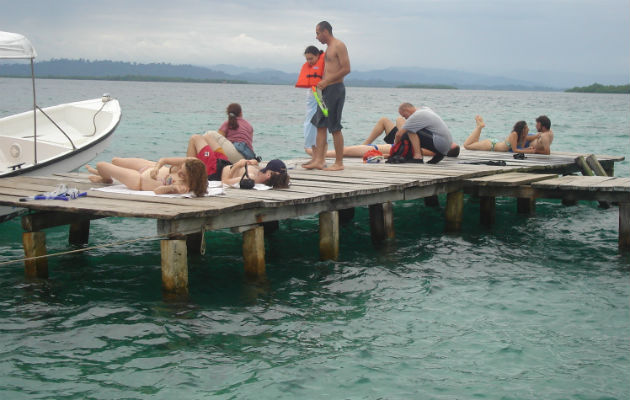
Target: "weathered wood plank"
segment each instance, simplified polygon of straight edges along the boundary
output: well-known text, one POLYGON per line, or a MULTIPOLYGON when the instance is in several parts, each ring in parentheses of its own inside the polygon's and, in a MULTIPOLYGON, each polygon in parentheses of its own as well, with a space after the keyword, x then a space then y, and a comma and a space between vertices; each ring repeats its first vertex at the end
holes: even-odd
POLYGON ((466 179, 464 183, 481 186, 517 186, 557 177, 557 174, 538 174, 514 172, 509 172, 511 173, 499 174, 475 178, 466 179))

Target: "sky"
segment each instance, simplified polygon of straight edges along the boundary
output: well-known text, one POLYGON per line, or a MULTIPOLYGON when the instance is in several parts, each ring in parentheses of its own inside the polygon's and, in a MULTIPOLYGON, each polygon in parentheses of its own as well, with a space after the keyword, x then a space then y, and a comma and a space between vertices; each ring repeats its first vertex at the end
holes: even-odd
POLYGON ((86 1, 82 0, 0 0, 0 30, 21 33, 30 39, 39 54, 38 60, 57 58, 124 61, 144 63, 159 62, 205 66, 228 64, 253 68, 269 67, 289 72, 298 71, 304 61, 303 52, 307 45, 326 47, 315 40, 315 25, 323 19, 331 22, 334 36, 346 43, 353 70, 363 71, 393 67, 416 67, 445 69, 481 73, 521 79, 572 79, 591 83, 620 84, 630 82, 630 0, 424 0, 348 1, 231 0, 137 0, 86 1))

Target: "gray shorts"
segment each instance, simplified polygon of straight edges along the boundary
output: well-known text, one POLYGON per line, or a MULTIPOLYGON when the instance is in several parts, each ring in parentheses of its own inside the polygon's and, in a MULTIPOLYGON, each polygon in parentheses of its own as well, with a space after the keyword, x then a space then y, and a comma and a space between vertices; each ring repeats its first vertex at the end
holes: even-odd
POLYGON ((328 117, 324 117, 323 113, 318 106, 317 111, 311 120, 312 124, 319 128, 326 127, 330 133, 339 131, 343 128, 341 124, 341 120, 342 112, 345 100, 345 85, 341 82, 328 86, 322 90, 322 96, 328 109, 328 117))

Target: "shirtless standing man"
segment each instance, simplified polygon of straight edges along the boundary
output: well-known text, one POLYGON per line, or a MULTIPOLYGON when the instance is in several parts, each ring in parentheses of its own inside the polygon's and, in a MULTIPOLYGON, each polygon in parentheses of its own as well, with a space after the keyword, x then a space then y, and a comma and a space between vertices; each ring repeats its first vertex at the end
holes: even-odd
POLYGON ((341 116, 345 99, 345 87, 343 81, 345 76, 351 72, 348 53, 345 44, 332 35, 332 26, 327 21, 323 21, 316 25, 316 38, 323 44, 327 45, 323 78, 316 86, 322 90, 323 99, 328 109, 328 117, 325 118, 319 106, 311 122, 317 127, 316 150, 317 154, 313 155, 313 160, 302 166, 307 169, 344 170, 343 161, 344 142, 342 134, 341 116), (326 129, 332 133, 335 150, 335 162, 332 166, 325 168, 325 156, 327 136, 326 129))
POLYGON ((529 145, 535 149, 536 154, 543 154, 550 155, 550 147, 554 137, 553 131, 550 128, 551 124, 550 120, 547 116, 543 115, 536 119, 537 138, 529 145))

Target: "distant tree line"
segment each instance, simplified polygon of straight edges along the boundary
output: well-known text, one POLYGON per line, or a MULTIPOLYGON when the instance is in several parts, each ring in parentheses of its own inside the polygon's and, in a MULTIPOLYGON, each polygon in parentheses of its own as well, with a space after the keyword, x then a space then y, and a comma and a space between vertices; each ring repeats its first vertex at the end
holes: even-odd
POLYGON ((405 84, 403 85, 398 85, 397 88, 412 88, 431 89, 457 89, 457 87, 449 85, 441 84, 405 84))
POLYGON ((605 93, 626 94, 630 94, 630 84, 626 85, 604 85, 597 83, 591 84, 593 85, 582 87, 576 87, 566 90, 566 92, 571 92, 594 93, 605 93))
MULTIPOLYGON (((97 79, 101 78, 112 79, 112 77, 125 77, 125 80, 130 80, 130 77, 159 77, 159 80, 178 78, 206 81, 221 81, 234 80, 234 76, 223 72, 190 65, 175 65, 164 63, 155 63, 143 64, 105 60, 93 61, 82 59, 75 60, 63 59, 53 59, 49 61, 37 62, 35 66, 35 73, 37 77, 51 77, 71 79, 80 77, 85 78, 97 79)), ((25 76, 30 76, 30 65, 24 64, 0 65, 0 76, 14 77, 25 76)))

